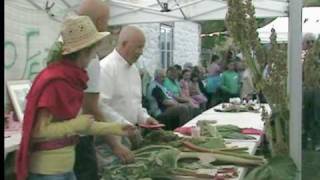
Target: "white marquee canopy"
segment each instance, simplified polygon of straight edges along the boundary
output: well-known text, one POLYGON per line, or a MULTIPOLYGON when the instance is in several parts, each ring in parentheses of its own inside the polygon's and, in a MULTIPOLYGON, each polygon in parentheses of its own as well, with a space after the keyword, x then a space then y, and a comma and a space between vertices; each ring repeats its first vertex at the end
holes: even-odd
MULTIPOLYGON (((165 22, 176 21, 193 21, 216 20, 221 20, 225 18, 226 13, 228 10, 227 2, 224 0, 169 0, 165 1, 155 0, 110 0, 111 10, 111 17, 110 24, 115 25, 135 23, 165 22), (168 4, 168 8, 169 12, 160 12, 164 9, 161 2, 165 2, 168 4)), ((287 9, 288 5, 287 1, 283 0, 253 0, 256 12, 256 17, 273 17, 286 16, 287 9)))
MULTIPOLYGON (((224 20, 228 8, 226 0, 104 0, 109 4, 111 11, 111 17, 109 23, 111 25, 118 25, 142 23, 170 22, 177 21, 194 21, 217 20, 224 20), (164 4, 166 2, 168 11, 165 11, 164 4)), ((54 18, 61 21, 62 19, 70 9, 75 9, 83 0, 50 0, 46 1, 40 0, 26 0, 35 6, 33 8, 40 10, 44 10, 46 6, 49 13, 54 14, 54 18)), ((274 17, 287 16, 288 6, 287 0, 253 0, 256 12, 256 17, 274 17)))

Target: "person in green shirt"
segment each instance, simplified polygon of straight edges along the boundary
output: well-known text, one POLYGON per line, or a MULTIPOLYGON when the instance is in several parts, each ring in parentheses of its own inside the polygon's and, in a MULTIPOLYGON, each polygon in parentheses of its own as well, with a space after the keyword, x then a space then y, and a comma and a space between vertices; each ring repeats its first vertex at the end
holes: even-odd
POLYGON ((227 70, 222 73, 221 78, 221 87, 220 87, 223 93, 223 97, 224 101, 229 101, 229 98, 238 97, 239 97, 240 89, 240 81, 239 72, 238 74, 235 70, 235 62, 229 62, 229 64, 227 66, 227 70))
POLYGON ((180 84, 178 81, 178 74, 177 69, 173 66, 172 66, 167 69, 167 78, 164 80, 163 85, 168 91, 170 94, 176 101, 180 103, 184 103, 188 104, 192 107, 194 108, 198 108, 198 106, 193 103, 191 97, 184 96, 182 95, 182 91, 180 85, 180 84))
POLYGON ((177 97, 180 96, 181 92, 180 84, 177 79, 178 79, 178 75, 176 70, 175 67, 169 67, 167 70, 167 76, 164 81, 164 87, 169 91, 175 96, 177 97))

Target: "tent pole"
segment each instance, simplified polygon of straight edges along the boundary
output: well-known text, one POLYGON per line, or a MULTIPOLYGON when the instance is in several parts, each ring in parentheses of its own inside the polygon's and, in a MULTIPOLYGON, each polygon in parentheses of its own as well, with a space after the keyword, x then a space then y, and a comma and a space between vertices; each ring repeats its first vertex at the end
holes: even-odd
POLYGON ((297 180, 301 180, 301 158, 302 148, 301 146, 302 138, 301 134, 302 130, 302 69, 301 53, 302 43, 302 7, 303 3, 302 0, 290 0, 289 5, 289 14, 288 53, 288 81, 289 105, 290 112, 289 131, 289 143, 290 155, 297 167, 299 172, 297 176, 297 180))

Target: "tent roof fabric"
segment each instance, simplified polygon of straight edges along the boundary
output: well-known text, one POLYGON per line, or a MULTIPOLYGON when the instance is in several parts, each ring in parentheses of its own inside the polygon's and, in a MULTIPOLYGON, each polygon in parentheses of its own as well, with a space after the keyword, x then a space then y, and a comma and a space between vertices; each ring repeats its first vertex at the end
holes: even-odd
MULTIPOLYGON (((288 41, 288 17, 279 17, 265 26, 257 30, 259 34, 259 38, 260 38, 262 43, 269 43, 270 40, 271 30, 273 27, 276 31, 277 35, 277 41, 282 43, 288 41)), ((320 7, 304 7, 302 13, 302 30, 303 34, 309 33, 313 33, 315 36, 320 35, 320 7)))
MULTIPOLYGON (((103 0, 109 4, 111 10, 109 24, 112 25, 139 24, 137 23, 154 23, 180 21, 194 21, 217 20, 224 20, 228 9, 226 0, 103 0), (161 12, 162 8, 160 4, 158 4, 165 1, 168 5, 169 12, 161 12)), ((288 6, 287 0, 253 0, 256 12, 256 17, 276 17, 287 16, 288 6)), ((70 10, 75 10, 83 0, 62 0, 58 1, 54 1, 54 6, 49 9, 49 13, 54 14, 54 19, 62 22, 62 20, 70 10)), ((45 11, 46 1, 40 0, 27 0, 35 7, 32 8, 45 11)), ((49 8, 53 3, 48 3, 49 8)))
MULTIPOLYGON (((110 0, 109 3, 111 6, 111 14, 110 25, 119 25, 137 23, 151 23, 160 22, 183 21, 195 21, 216 20, 220 20, 225 19, 225 16, 228 9, 227 2, 224 0, 170 0, 162 1, 168 3, 168 8, 172 11, 166 12, 161 12, 162 7, 159 4, 157 0, 110 0)), ((287 12, 288 2, 285 0, 252 0, 256 10, 256 17, 273 17, 286 16, 287 12)))

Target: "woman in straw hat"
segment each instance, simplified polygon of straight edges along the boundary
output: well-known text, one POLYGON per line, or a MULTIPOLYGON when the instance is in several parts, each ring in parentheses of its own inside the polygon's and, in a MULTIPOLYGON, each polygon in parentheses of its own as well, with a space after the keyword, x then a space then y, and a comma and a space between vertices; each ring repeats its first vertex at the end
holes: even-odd
POLYGON ((28 178, 30 180, 75 180, 73 169, 75 158, 75 152, 74 148, 78 140, 80 134, 105 135, 105 134, 124 135, 129 135, 134 133, 134 127, 117 123, 95 122, 92 115, 78 115, 82 104, 83 96, 83 91, 87 86, 88 77, 84 69, 96 53, 96 46, 99 41, 109 33, 105 32, 98 32, 90 19, 86 16, 75 16, 67 19, 63 24, 61 35, 63 40, 63 45, 62 58, 54 63, 51 64, 39 73, 35 80, 28 94, 23 126, 22 138, 17 158, 17 180, 24 180, 28 178))

